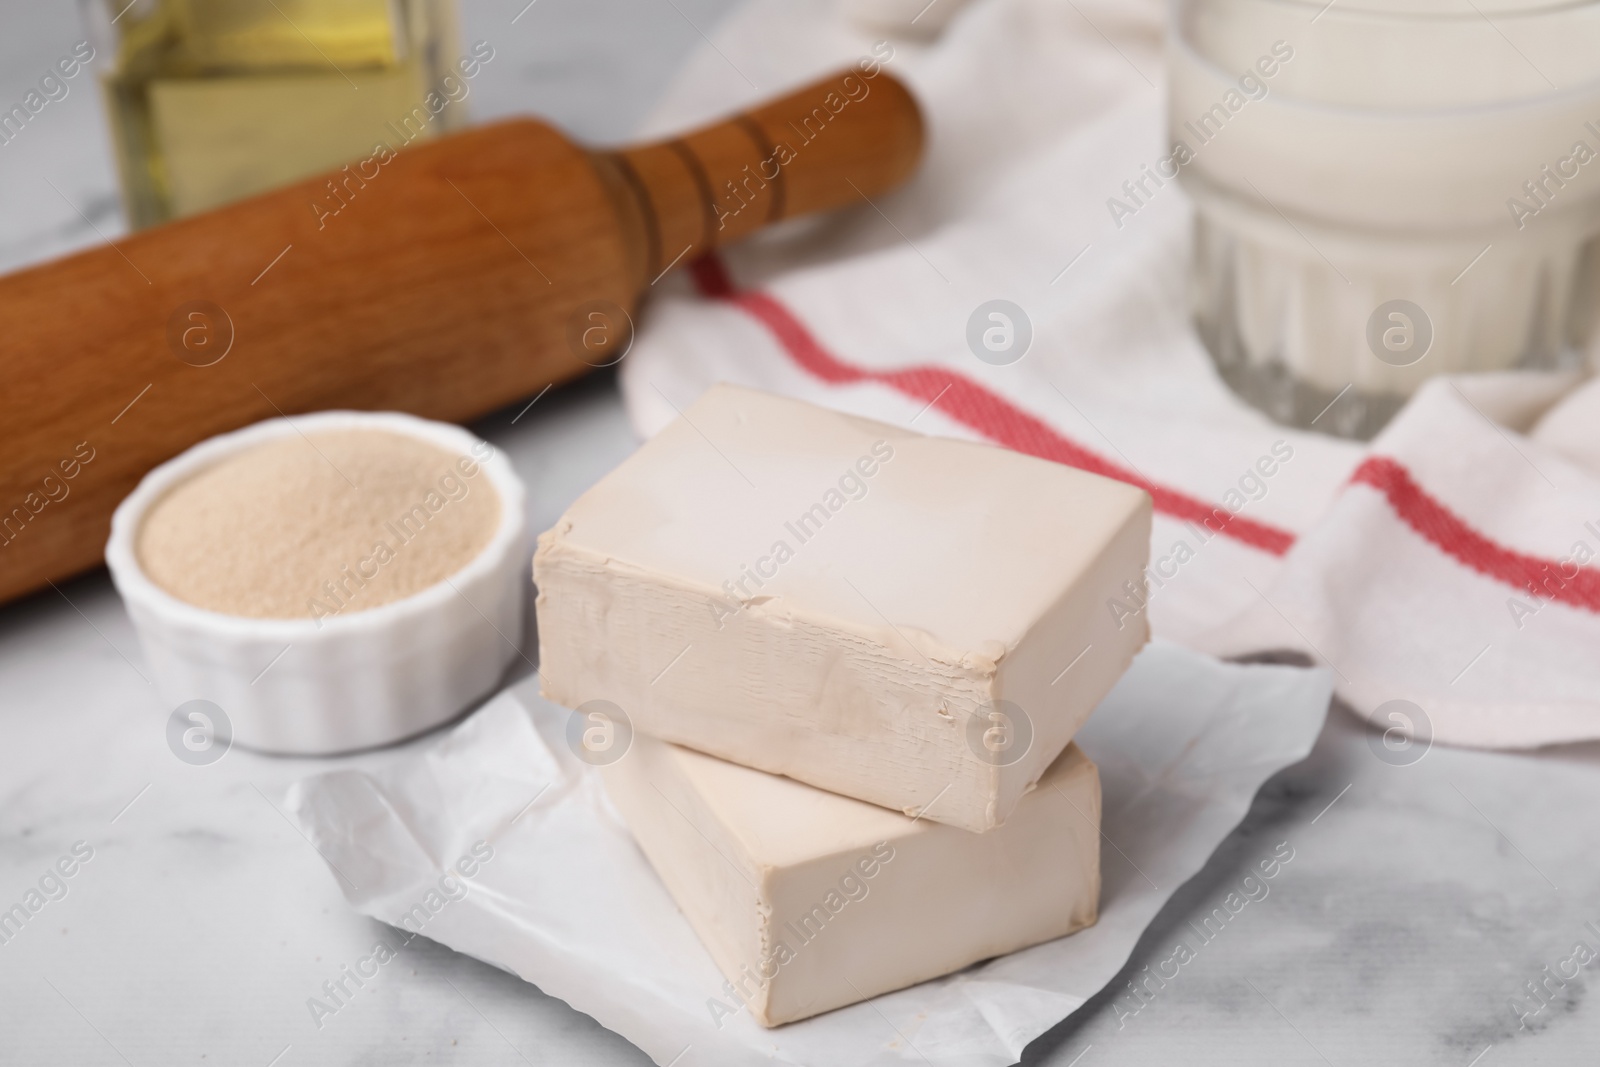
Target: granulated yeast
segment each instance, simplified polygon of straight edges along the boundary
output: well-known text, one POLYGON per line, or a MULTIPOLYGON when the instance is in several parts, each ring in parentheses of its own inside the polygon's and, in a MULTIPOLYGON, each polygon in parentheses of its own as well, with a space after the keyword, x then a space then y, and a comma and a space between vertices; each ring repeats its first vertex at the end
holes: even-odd
POLYGON ((499 524, 501 501, 478 462, 490 453, 462 457, 411 436, 380 430, 353 429, 287 436, 261 444, 222 461, 173 488, 148 511, 137 539, 137 553, 143 570, 160 587, 188 603, 227 614, 264 618, 322 618, 370 609, 418 592, 461 569, 488 544, 499 524))

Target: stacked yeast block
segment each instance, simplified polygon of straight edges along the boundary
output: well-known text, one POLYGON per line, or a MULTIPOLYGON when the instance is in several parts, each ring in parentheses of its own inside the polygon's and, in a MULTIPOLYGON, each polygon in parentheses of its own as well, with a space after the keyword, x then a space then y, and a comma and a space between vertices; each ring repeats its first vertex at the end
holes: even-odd
MULTIPOLYGON (((745 961, 729 948, 758 926, 782 879, 734 901, 735 886, 676 866, 708 837, 727 836, 731 853, 763 870, 762 840, 798 841, 773 869, 829 867, 839 859, 830 820, 873 817, 951 860, 935 870, 981 898, 970 921, 945 928, 936 947, 890 921, 876 950, 902 954, 907 963, 879 974, 861 960, 844 971, 864 996, 1063 933, 1093 908, 1099 867, 1071 807, 1028 794, 1058 760, 1087 767, 1098 821, 1098 784, 1081 753, 1064 756, 1073 735, 1148 638, 1145 619, 1110 607, 1143 586, 1150 531, 1150 498, 1128 485, 987 445, 931 437, 760 392, 717 385, 580 499, 540 539, 534 562, 543 693, 568 708, 603 699, 623 709, 636 733, 740 765, 679 776, 700 800, 677 811, 622 798, 665 793, 666 785, 639 786, 647 767, 722 768, 700 755, 645 743, 606 771, 608 785, 644 849, 725 971, 745 961), (1009 858, 1009 821, 1025 806, 1029 827, 1015 837, 1094 877, 1088 898, 1073 897, 1057 915, 1005 907, 1017 880, 1051 879, 1062 894, 1083 888, 1009 858), (774 791, 790 801, 729 816, 722 787, 774 791)), ((793 990, 765 989, 767 1021, 791 1019, 846 1003, 836 982, 795 979, 793 990)), ((815 951, 798 975, 833 958, 815 951)))
POLYGON ((1074 932, 1096 921, 1098 900, 1100 791, 1097 770, 1076 746, 1069 746, 1001 828, 980 835, 918 819, 638 735, 627 757, 602 769, 608 793, 729 983, 723 991, 707 991, 715 1021, 746 1006, 767 1027, 789 1022, 950 973, 972 963, 1074 932))

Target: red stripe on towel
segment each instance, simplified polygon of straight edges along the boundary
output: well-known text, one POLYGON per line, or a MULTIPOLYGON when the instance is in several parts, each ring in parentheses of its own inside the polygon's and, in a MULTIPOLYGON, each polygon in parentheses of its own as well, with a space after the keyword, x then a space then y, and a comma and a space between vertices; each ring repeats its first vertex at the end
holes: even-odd
POLYGON ((1240 516, 1179 491, 1152 482, 1070 440, 1043 421, 973 381, 943 367, 922 365, 877 372, 852 365, 829 353, 796 316, 768 292, 736 290, 720 260, 708 255, 691 265, 694 278, 702 295, 732 302, 765 326, 789 357, 814 377, 830 384, 877 383, 891 387, 911 399, 928 404, 938 403, 939 410, 998 444, 1022 452, 1135 485, 1150 494, 1156 511, 1175 519, 1209 524, 1208 529, 1270 554, 1281 557, 1295 541, 1292 532, 1240 516))
MULTIPOLYGON (((1273 555, 1283 556, 1296 539, 1289 531, 1241 517, 1176 490, 1158 485, 1066 438, 1043 421, 970 380, 942 367, 923 365, 878 372, 852 365, 828 352, 797 317, 769 293, 736 290, 720 260, 708 255, 692 265, 694 279, 703 295, 732 302, 765 326, 784 350, 802 369, 830 384, 876 383, 886 385, 913 399, 938 405, 941 411, 1000 445, 1139 486, 1151 494, 1156 511, 1181 520, 1212 523, 1212 529, 1273 555)), ((1350 484, 1364 484, 1382 493, 1397 516, 1427 541, 1472 570, 1524 592, 1533 586, 1537 596, 1600 613, 1600 571, 1519 553, 1486 538, 1425 491, 1397 461, 1376 455, 1365 460, 1352 475, 1350 484)))
POLYGON ((1526 555, 1500 545, 1481 534, 1424 490, 1401 464, 1388 457, 1373 456, 1365 460, 1352 475, 1351 484, 1366 484, 1382 493, 1395 513, 1415 532, 1453 558, 1474 571, 1525 592, 1531 584, 1537 596, 1600 613, 1600 571, 1526 555))

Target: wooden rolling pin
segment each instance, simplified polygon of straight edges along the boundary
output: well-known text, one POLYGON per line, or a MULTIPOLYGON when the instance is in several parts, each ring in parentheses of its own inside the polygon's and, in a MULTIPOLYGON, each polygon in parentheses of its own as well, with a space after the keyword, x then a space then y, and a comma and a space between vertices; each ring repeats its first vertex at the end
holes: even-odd
POLYGON ((0 278, 0 374, 0 601, 100 564, 112 511, 146 471, 204 438, 270 417, 330 408, 391 409, 454 422, 472 419, 621 356, 632 339, 631 318, 644 291, 667 270, 781 219, 859 202, 904 180, 920 158, 923 132, 917 105, 901 84, 868 60, 767 105, 676 139, 613 151, 589 151, 542 122, 515 119, 373 156, 333 173, 130 236, 100 248, 0 278))

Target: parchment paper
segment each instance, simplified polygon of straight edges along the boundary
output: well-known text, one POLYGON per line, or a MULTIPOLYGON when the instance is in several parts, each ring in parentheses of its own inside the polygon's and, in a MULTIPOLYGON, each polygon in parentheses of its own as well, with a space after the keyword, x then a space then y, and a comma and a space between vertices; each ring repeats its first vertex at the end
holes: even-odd
POLYGON ((1272 773, 1305 757, 1320 731, 1332 688, 1328 672, 1278 666, 1225 664, 1168 644, 1149 646, 1076 738, 1101 771, 1104 793, 1102 906, 1098 924, 1074 935, 971 967, 960 973, 773 1030, 762 1029, 744 1010, 717 1020, 707 1001, 727 1000, 721 976, 603 793, 597 772, 574 757, 564 741, 569 712, 536 696, 537 678, 502 693, 425 751, 374 774, 348 769, 303 780, 292 788, 288 803, 357 910, 517 974, 621 1034, 663 1065, 699 1067, 769 1063, 846 1067, 915 1063, 954 1067, 1013 1064, 1028 1042, 1074 1011, 1120 971, 1142 932, 1176 888, 1195 873, 1244 815, 1257 789, 1272 773))

